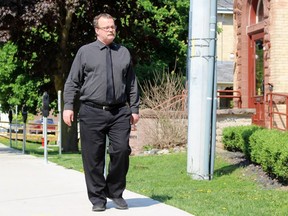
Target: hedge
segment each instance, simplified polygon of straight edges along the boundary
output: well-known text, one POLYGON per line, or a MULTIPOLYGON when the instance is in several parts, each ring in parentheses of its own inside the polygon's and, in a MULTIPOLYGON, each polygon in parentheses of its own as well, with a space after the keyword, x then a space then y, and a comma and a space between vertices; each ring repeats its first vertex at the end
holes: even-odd
POLYGON ((263 170, 269 174, 274 176, 283 181, 288 181, 288 133, 276 130, 264 129, 260 127, 252 125, 253 126, 242 126, 228 127, 223 129, 223 134, 222 141, 225 149, 232 151, 240 151, 244 153, 247 159, 262 166, 263 170))
POLYGON ((250 126, 241 126, 227 127, 223 129, 222 140, 225 149, 229 151, 239 151, 243 152, 248 159, 250 159, 250 143, 249 139, 252 134, 257 130, 261 130, 264 129, 258 126, 252 125, 250 126))
POLYGON ((274 175, 278 178, 287 182, 288 178, 288 134, 280 131, 274 130, 264 130, 262 131, 257 131, 250 137, 251 157, 252 161, 261 165, 264 171, 274 175))

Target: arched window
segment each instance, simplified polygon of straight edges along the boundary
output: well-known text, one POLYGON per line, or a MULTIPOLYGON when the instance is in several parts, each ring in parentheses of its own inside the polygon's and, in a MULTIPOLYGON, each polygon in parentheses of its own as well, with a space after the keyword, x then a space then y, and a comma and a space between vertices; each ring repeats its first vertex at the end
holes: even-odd
POLYGON ((263 0, 259 0, 258 2, 256 16, 256 23, 258 23, 264 20, 264 13, 263 0))
POLYGON ((256 24, 262 22, 264 19, 264 9, 263 0, 253 0, 251 1, 250 14, 250 25, 256 24))

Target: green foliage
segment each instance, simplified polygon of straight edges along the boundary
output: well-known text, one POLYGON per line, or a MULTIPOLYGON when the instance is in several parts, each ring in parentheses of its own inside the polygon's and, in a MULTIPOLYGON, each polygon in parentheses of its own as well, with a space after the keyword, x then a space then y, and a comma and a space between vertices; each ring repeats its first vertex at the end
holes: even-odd
MULTIPOLYGON (((33 75, 33 80, 27 86, 27 91, 17 89, 19 93, 10 103, 18 103, 22 100, 29 100, 29 106, 34 107, 34 111, 38 110, 36 106, 41 99, 42 94, 47 90, 52 104, 56 104, 58 90, 62 90, 73 59, 80 46, 95 40, 95 33, 92 24, 93 17, 101 12, 107 12, 116 18, 117 34, 116 42, 121 43, 128 47, 131 53, 138 78, 141 84, 145 79, 152 80, 152 72, 161 70, 185 74, 187 46, 189 1, 185 0, 175 1, 171 0, 159 1, 144 0, 112 1, 105 2, 101 1, 86 1, 82 0, 68 1, 52 1, 41 0, 35 1, 11 2, 7 1, 1 9, 4 15, 0 17, 0 23, 3 28, 8 30, 11 36, 10 40, 14 42, 17 47, 16 51, 13 55, 14 63, 18 62, 18 66, 8 66, 14 75, 7 78, 10 83, 22 83, 33 75), (22 78, 17 79, 18 74, 25 74, 22 78), (31 93, 37 88, 37 96, 31 93), (27 92, 25 96, 20 96, 20 92, 27 92), (38 100, 37 104, 34 100, 38 100)), ((13 92, 10 87, 4 86, 8 89, 2 97, 9 98, 13 92)))
POLYGON ((247 158, 253 162, 261 165, 264 171, 270 174, 275 176, 279 179, 283 181, 288 181, 288 144, 287 146, 288 138, 288 133, 275 130, 271 130, 265 129, 255 126, 240 126, 236 127, 228 127, 223 129, 223 139, 222 139, 224 146, 227 150, 240 151, 244 153, 247 158))
POLYGON ((1 82, 0 91, 0 99, 1 107, 2 111, 7 112, 11 108, 13 108, 17 105, 21 106, 18 108, 21 109, 22 105, 26 104, 29 112, 36 113, 36 110, 42 102, 39 93, 41 86, 45 83, 49 82, 49 79, 41 80, 38 78, 31 79, 31 76, 25 72, 29 70, 29 65, 25 64, 21 65, 16 56, 17 50, 17 46, 11 42, 9 42, 0 47, 0 84, 1 82))
POLYGON ((237 128, 235 127, 227 127, 223 129, 222 136, 222 141, 224 145, 224 148, 229 151, 240 151, 243 144, 241 146, 241 142, 244 142, 240 134, 235 132, 235 128, 237 131, 237 128))
MULTIPOLYGON (((149 81, 153 81, 156 71, 164 71, 162 70, 168 68, 168 65, 164 62, 161 60, 156 60, 152 62, 150 63, 152 64, 146 65, 147 64, 143 65, 139 64, 135 67, 135 70, 137 74, 137 78, 140 82, 140 85, 144 85, 144 83, 149 81)), ((161 74, 160 72, 159 75, 161 74)))
POLYGON ((223 28, 218 25, 217 26, 217 34, 219 34, 223 32, 223 28))
POLYGON ((86 32, 81 30, 87 28, 87 22, 93 32, 89 18, 85 25, 81 22, 76 21, 78 18, 87 20, 87 17, 83 17, 83 12, 86 11, 87 2, 79 0, 73 1, 49 1, 42 0, 38 1, 28 1, 13 3, 6 3, 0 10, 5 11, 4 15, 0 17, 0 22, 3 27, 9 31, 10 40, 14 42, 16 51, 13 58, 17 60, 17 67, 14 68, 13 74, 10 78, 11 86, 4 86, 10 90, 3 92, 3 97, 9 98, 9 101, 0 101, 6 111, 9 106, 21 105, 26 102, 29 112, 38 113, 42 104, 42 96, 45 91, 49 92, 50 104, 51 109, 56 108, 57 100, 57 91, 62 90, 64 81, 69 71, 73 56, 80 45, 94 37, 94 33, 89 35, 90 39, 88 39, 86 32), (73 24, 70 37, 64 30, 69 33, 69 19, 71 22, 75 15, 75 21, 73 24), (65 15, 72 13, 71 18, 65 15), (81 36, 77 34, 81 32, 81 36))
POLYGON ((47 42, 51 41, 56 42, 57 42, 59 38, 56 32, 56 28, 55 27, 54 31, 50 32, 47 27, 47 26, 43 25, 45 26, 41 26, 37 28, 38 27, 32 26, 30 30, 32 36, 38 36, 47 42))
POLYGON ((257 130, 261 129, 260 127, 253 125, 249 126, 241 126, 227 127, 223 129, 222 135, 222 139, 224 146, 224 148, 228 150, 229 151, 240 151, 244 153, 249 159, 250 157, 250 144, 249 139, 252 134, 257 130))
POLYGON ((17 51, 17 48, 13 43, 9 42, 0 47, 0 82, 3 83, 7 83, 11 82, 11 80, 13 73, 17 67, 17 59, 14 57, 17 51))
POLYGON ((264 130, 262 131, 257 131, 250 137, 251 153, 251 159, 262 166, 265 171, 276 176, 277 177, 283 180, 288 180, 288 144, 287 146, 288 138, 288 134, 280 131, 274 130, 264 130))
POLYGON ((143 1, 137 1, 137 5, 134 13, 128 15, 124 18, 120 19, 121 23, 119 30, 120 39, 118 39, 130 49, 135 63, 135 68, 141 84, 145 78, 145 80, 151 80, 153 71, 162 71, 163 69, 173 73, 173 72, 185 74, 186 70, 187 43, 188 27, 189 1, 162 1, 158 2, 147 0, 143 1), (126 28, 131 31, 123 29, 126 28))

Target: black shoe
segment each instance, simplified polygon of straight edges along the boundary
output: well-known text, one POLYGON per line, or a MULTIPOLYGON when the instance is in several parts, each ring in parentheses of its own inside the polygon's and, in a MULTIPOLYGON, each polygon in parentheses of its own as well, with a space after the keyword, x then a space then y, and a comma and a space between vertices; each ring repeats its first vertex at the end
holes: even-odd
POLYGON ((100 203, 96 203, 94 206, 93 204, 92 211, 105 211, 106 209, 106 203, 98 202, 100 203))
POLYGON ((128 209, 128 206, 125 200, 121 197, 119 198, 110 198, 114 203, 115 204, 117 209, 122 209, 120 210, 128 209))

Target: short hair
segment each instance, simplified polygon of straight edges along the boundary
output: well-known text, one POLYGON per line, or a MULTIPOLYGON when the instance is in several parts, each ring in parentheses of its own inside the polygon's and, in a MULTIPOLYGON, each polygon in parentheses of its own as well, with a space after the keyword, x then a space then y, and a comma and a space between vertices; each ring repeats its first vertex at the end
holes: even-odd
POLYGON ((102 13, 94 17, 93 21, 93 25, 95 29, 96 28, 99 27, 98 22, 101 17, 109 19, 111 19, 115 20, 116 19, 109 14, 107 13, 102 13))

